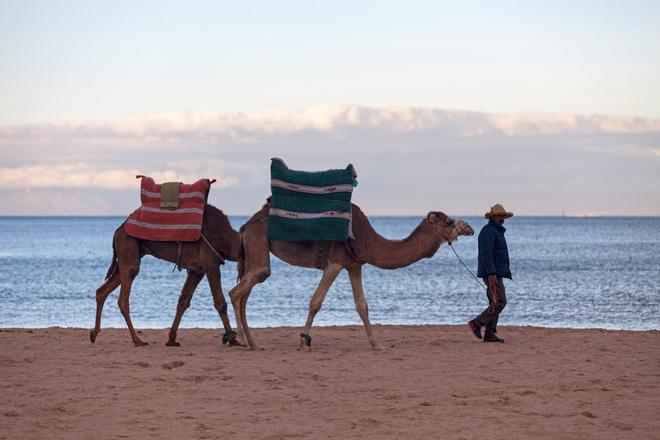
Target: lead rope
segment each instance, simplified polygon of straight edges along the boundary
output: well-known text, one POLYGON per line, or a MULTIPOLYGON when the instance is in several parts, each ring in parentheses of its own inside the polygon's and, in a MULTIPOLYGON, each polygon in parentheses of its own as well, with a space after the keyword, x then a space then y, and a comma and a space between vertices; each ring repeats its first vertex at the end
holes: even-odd
POLYGON ((453 243, 448 243, 451 248, 458 259, 465 268, 472 276, 483 289, 487 290, 486 285, 485 287, 482 283, 473 273, 466 265, 457 253, 454 248, 452 244, 453 243))
POLYGON ((216 250, 210 243, 203 234, 200 233, 201 237, 204 241, 209 247, 212 251, 218 258, 220 260, 221 264, 224 262, 224 258, 221 257, 221 256, 216 250))

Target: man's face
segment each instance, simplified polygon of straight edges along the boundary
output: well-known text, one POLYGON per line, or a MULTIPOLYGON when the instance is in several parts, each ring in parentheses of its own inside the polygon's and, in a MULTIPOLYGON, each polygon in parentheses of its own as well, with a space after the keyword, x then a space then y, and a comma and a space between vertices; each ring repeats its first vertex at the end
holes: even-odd
POLYGON ((494 219, 492 220, 499 225, 503 225, 505 220, 505 216, 501 215, 494 215, 490 218, 494 219))

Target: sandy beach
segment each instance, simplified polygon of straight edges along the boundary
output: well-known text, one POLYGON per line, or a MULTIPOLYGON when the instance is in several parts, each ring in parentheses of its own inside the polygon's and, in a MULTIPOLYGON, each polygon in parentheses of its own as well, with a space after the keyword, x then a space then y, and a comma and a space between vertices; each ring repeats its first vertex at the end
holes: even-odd
POLYGON ((376 326, 378 337, 388 348, 383 352, 371 351, 362 327, 316 327, 313 352, 297 351, 298 328, 255 329, 253 333, 264 350, 256 351, 220 346, 218 330, 183 329, 178 333, 182 347, 166 347, 167 330, 143 330, 142 335, 150 346, 134 348, 125 329, 104 329, 94 345, 89 342, 87 329, 0 329, 0 386, 3 396, 0 402, 0 439, 215 439, 364 438, 527 439, 657 439, 660 428, 660 332, 548 329, 525 327, 500 327, 506 344, 484 344, 469 334, 464 326, 376 326))

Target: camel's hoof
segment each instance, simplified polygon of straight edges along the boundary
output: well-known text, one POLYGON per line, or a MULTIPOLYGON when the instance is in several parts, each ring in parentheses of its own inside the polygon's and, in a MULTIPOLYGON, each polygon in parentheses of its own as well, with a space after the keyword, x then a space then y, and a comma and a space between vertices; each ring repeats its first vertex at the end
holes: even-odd
POLYGON ((180 345, 181 344, 175 341, 176 340, 173 340, 169 341, 164 345, 174 347, 179 347, 180 345))
POLYGON ((140 341, 136 341, 135 343, 134 341, 134 346, 137 347, 145 346, 150 345, 146 342, 140 341))
POLYGON ((376 351, 385 351, 386 349, 386 347, 384 345, 380 344, 375 344, 371 347, 376 351))
POLYGON ((304 351, 311 352, 312 350, 312 349, 311 345, 307 345, 301 338, 301 341, 297 349, 299 351, 304 351))
POLYGON ((307 347, 308 351, 311 351, 312 343, 312 337, 309 335, 305 333, 300 333, 300 342, 299 346, 301 350, 307 347))
POLYGON ((230 347, 245 347, 245 345, 236 340, 232 340, 234 341, 229 341, 227 345, 230 347))
POLYGON ((236 340, 237 336, 237 332, 233 331, 229 331, 231 332, 225 332, 223 335, 221 340, 223 345, 230 344, 236 340))
POLYGON ((253 351, 262 351, 266 350, 264 348, 260 346, 255 344, 255 345, 249 347, 250 350, 253 351))
POLYGON ((239 346, 247 348, 249 348, 249 344, 246 341, 246 340, 239 337, 237 337, 235 341, 235 343, 239 346))
POLYGON ((91 343, 95 343, 96 337, 96 333, 95 335, 94 331, 90 331, 90 339, 91 343))

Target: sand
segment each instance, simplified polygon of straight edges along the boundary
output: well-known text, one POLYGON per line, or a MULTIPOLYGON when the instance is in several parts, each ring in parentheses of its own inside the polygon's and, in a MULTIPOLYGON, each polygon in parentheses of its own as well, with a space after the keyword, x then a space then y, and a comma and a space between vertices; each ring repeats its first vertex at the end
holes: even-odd
POLYGON ((507 339, 505 344, 482 344, 462 326, 376 326, 378 337, 388 348, 383 352, 371 351, 362 327, 320 327, 313 329, 313 352, 296 351, 299 328, 254 329, 254 335, 264 351, 221 347, 218 330, 182 329, 178 334, 182 347, 166 347, 167 330, 143 330, 142 337, 150 346, 134 348, 125 329, 103 329, 94 345, 89 342, 87 329, 2 329, 0 361, 0 439, 279 439, 302 438, 372 439, 656 439, 660 438, 660 332, 548 329, 524 327, 501 327, 500 334, 507 339))

